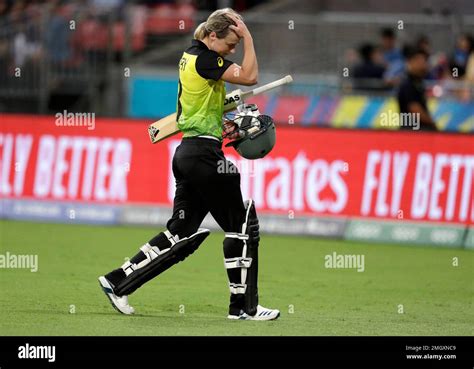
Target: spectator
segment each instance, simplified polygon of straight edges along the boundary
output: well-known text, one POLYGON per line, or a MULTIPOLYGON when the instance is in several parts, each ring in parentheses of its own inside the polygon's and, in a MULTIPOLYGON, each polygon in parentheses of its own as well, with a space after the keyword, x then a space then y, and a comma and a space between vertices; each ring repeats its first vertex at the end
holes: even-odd
POLYGON ((8 14, 10 6, 7 1, 8 0, 0 0, 0 19, 8 14))
POLYGON ((417 48, 421 50, 427 54, 427 55, 431 55, 432 54, 431 49, 431 43, 427 35, 421 34, 423 35, 419 35, 416 41, 415 46, 417 48))
POLYGON ((39 43, 32 42, 28 39, 26 34, 24 25, 19 25, 19 30, 14 37, 13 43, 14 67, 23 67, 28 60, 33 58, 37 58, 41 52, 41 48, 39 43))
POLYGON ((425 79, 430 80, 440 80, 445 78, 448 72, 448 67, 446 63, 447 59, 445 53, 438 53, 433 56, 430 39, 425 35, 419 35, 415 43, 415 47, 421 50, 427 54, 429 58, 428 60, 429 64, 429 71, 425 79))
POLYGON ((382 63, 382 57, 379 50, 370 43, 365 43, 359 47, 358 51, 361 61, 354 67, 353 74, 353 78, 359 81, 354 81, 354 88, 363 89, 379 89, 384 87, 382 79, 385 69, 382 63))
POLYGON ((38 37, 39 24, 37 24, 37 20, 34 16, 34 14, 27 11, 29 3, 22 1, 18 1, 13 6, 9 15, 12 29, 16 32, 12 38, 13 67, 24 67, 28 62, 38 60, 41 56, 41 43, 38 37))
POLYGON ((467 34, 463 34, 458 37, 454 51, 451 57, 450 64, 452 72, 453 71, 457 70, 457 77, 463 77, 466 71, 469 56, 474 47, 474 42, 471 36, 467 34))
POLYGON ((46 33, 46 45, 51 62, 57 65, 65 65, 70 60, 72 53, 70 42, 70 36, 68 19, 66 19, 62 13, 62 7, 59 2, 52 4, 51 18, 47 26, 46 33))
POLYGON ((461 91, 461 100, 466 102, 471 101, 474 97, 474 50, 473 50, 470 55, 467 62, 465 76, 464 74, 464 79, 466 82, 465 86, 461 91))
MULTIPOLYGON (((401 118, 407 118, 412 122, 418 123, 420 130, 425 130, 436 131, 437 128, 428 111, 423 80, 428 72, 428 56, 424 50, 414 47, 409 46, 404 49, 406 61, 406 76, 402 81, 397 92, 397 96, 401 118)), ((404 119, 400 119, 400 129, 413 129, 413 124, 405 124, 404 119)))
POLYGON ((404 71, 404 61, 403 56, 399 48, 396 47, 396 36, 394 32, 391 28, 384 28, 380 31, 381 41, 381 45, 383 54, 383 58, 385 63, 386 69, 384 75, 384 79, 386 83, 392 86, 396 86, 400 81, 403 75, 404 71))

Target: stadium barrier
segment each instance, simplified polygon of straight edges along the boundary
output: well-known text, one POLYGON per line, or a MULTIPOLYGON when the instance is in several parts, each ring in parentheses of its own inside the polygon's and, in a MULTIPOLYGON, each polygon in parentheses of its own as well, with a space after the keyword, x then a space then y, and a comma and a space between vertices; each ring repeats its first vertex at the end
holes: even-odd
MULTIPOLYGON (((230 148, 225 148, 226 155, 240 169, 243 197, 255 199, 263 231, 276 234, 290 234, 342 238, 354 240, 436 245, 473 248, 474 204, 474 147, 471 136, 454 134, 317 129, 309 129, 290 126, 277 128, 277 145, 268 156, 258 161, 246 161, 230 148)), ((4 218, 76 223, 163 225, 168 218, 174 194, 174 180, 171 169, 171 158, 181 139, 174 137, 155 145, 150 144, 146 129, 150 122, 112 119, 88 119, 63 112, 53 116, 1 115, 2 127, 0 134, 0 183, 1 199, 0 216, 4 218)), ((217 229, 211 218, 204 223, 217 229)), ((230 170, 223 162, 222 170, 230 170)))
POLYGON ((470 227, 467 231, 466 237, 465 240, 464 247, 468 249, 473 249, 474 251, 474 227, 470 227))
POLYGON ((428 223, 418 224, 418 223, 387 221, 373 221, 352 219, 345 232, 345 239, 359 241, 368 241, 388 243, 395 243, 415 245, 426 245, 452 247, 454 248, 463 246, 466 227, 461 225, 451 225, 428 223))
MULTIPOLYGON (((294 123, 296 125, 313 127, 322 126, 340 128, 398 129, 399 108, 396 99, 392 96, 394 92, 386 92, 384 96, 370 96, 366 93, 359 91, 354 91, 350 94, 344 94, 340 86, 335 84, 332 92, 325 90, 319 92, 317 83, 310 84, 306 81, 295 81, 292 86, 287 86, 283 93, 277 91, 269 95, 253 97, 247 102, 254 102, 259 106, 260 110, 273 117, 277 123, 282 124, 294 123)), ((130 80, 128 84, 128 116, 132 118, 153 118, 165 116, 175 111, 178 81, 174 75, 164 75, 158 76, 137 73, 130 80), (160 100, 160 104, 155 103, 160 100)), ((444 96, 440 98, 430 97, 428 101, 428 107, 439 129, 443 131, 470 133, 474 132, 474 100, 461 101, 453 96, 448 97, 444 96)), ((458 83, 458 89, 462 87, 463 83, 458 83)))

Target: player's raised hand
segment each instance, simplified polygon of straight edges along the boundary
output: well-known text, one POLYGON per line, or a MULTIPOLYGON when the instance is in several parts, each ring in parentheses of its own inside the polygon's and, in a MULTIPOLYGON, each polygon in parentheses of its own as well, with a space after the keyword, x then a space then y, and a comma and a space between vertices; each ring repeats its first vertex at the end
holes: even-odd
POLYGON ((246 38, 251 37, 250 33, 247 27, 243 21, 239 18, 233 14, 229 13, 225 15, 234 21, 236 25, 230 25, 229 28, 233 30, 237 35, 240 38, 246 38))

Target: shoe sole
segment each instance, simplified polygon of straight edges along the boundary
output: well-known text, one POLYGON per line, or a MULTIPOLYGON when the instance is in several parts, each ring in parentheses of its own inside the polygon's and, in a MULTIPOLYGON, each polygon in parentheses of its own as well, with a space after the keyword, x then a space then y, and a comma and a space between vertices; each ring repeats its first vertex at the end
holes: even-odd
POLYGON ((278 312, 278 313, 274 318, 268 319, 252 319, 251 315, 246 317, 242 316, 228 315, 227 318, 231 320, 239 320, 258 321, 272 321, 278 319, 280 316, 280 312, 278 312))
POLYGON ((130 315, 132 314, 128 314, 122 311, 116 306, 111 297, 109 293, 108 291, 107 293, 107 289, 110 289, 110 287, 107 287, 102 284, 102 278, 107 282, 107 281, 105 278, 105 277, 99 277, 98 282, 99 280, 99 284, 102 290, 107 297, 110 303, 115 310, 120 313, 124 315, 130 315))

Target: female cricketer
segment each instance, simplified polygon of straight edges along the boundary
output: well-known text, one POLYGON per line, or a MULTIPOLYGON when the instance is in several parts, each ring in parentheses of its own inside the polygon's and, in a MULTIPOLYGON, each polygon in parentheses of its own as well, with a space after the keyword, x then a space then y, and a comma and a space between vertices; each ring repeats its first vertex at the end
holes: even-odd
POLYGON ((209 211, 225 233, 223 244, 224 264, 228 274, 230 292, 229 319, 254 320, 274 320, 281 314, 278 310, 265 308, 258 304, 258 291, 257 287, 258 265, 259 225, 253 200, 243 201, 240 186, 240 175, 236 167, 225 159, 222 149, 223 125, 223 108, 225 96, 225 82, 249 86, 257 83, 258 66, 252 37, 241 16, 231 9, 227 8, 214 11, 206 21, 197 27, 190 47, 186 49, 179 63, 179 79, 177 105, 177 121, 179 129, 183 132, 183 138, 173 157, 172 168, 176 183, 176 189, 172 216, 167 223, 165 231, 160 233, 140 248, 139 252, 119 268, 99 278, 100 285, 115 309, 124 314, 132 314, 135 310, 128 304, 128 296, 142 285, 193 253, 210 233, 208 229, 198 228, 209 211), (240 66, 226 59, 226 55, 233 54, 241 39, 243 41, 244 55, 240 66))

